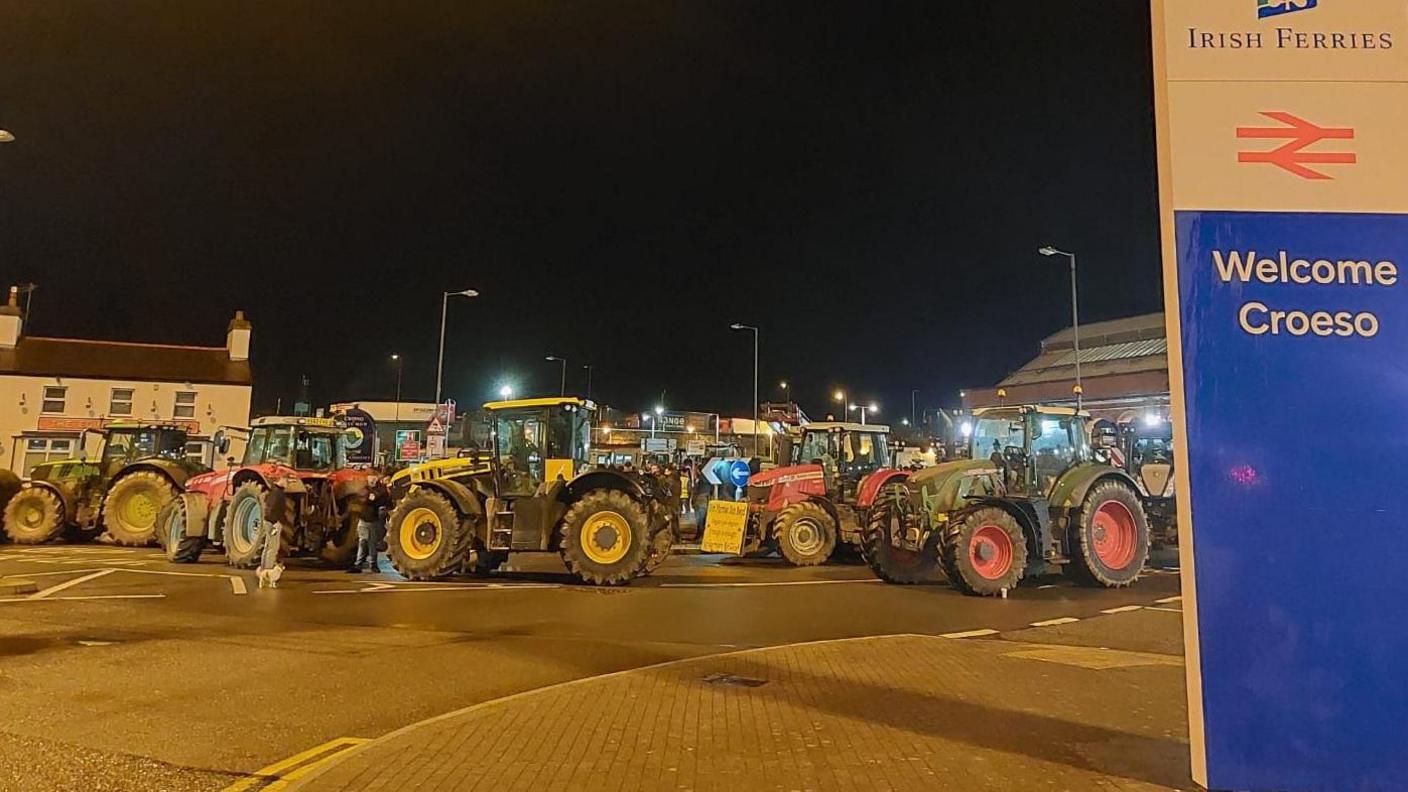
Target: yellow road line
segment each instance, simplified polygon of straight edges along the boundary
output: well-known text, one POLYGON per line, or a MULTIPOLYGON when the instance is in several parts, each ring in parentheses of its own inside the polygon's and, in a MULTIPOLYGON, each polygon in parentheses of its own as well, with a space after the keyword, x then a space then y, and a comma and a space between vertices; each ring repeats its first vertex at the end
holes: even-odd
POLYGON ((222 792, 248 792, 255 790, 262 792, 275 792, 286 789, 291 782, 315 770, 350 749, 368 742, 368 738, 341 737, 314 747, 267 766, 225 788, 222 792))

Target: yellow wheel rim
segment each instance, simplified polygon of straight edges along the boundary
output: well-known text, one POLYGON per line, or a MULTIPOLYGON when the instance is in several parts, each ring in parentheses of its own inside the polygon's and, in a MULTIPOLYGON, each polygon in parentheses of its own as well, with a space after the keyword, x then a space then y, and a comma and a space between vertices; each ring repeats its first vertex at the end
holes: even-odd
POLYGON ((619 513, 612 511, 604 511, 591 515, 582 527, 580 537, 583 550, 588 558, 597 564, 608 565, 616 563, 625 557, 631 544, 632 534, 629 522, 619 513))
POLYGON ((144 529, 154 527, 159 508, 148 492, 133 492, 125 499, 120 509, 123 522, 131 526, 144 529))
POLYGON ((427 508, 415 508, 401 520, 398 532, 398 540, 403 553, 410 558, 418 560, 429 558, 439 547, 443 539, 443 527, 439 518, 434 511, 427 508))

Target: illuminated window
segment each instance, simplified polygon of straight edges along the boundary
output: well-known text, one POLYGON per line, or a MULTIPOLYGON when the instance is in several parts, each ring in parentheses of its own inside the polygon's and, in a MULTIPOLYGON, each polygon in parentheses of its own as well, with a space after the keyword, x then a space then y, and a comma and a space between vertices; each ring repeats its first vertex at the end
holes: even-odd
POLYGON ((42 413, 63 413, 66 408, 66 394, 67 388, 63 386, 44 386, 43 391, 41 409, 42 413))
POLYGON ((20 475, 28 476, 36 465, 50 461, 68 459, 72 457, 75 446, 73 439, 69 438, 30 438, 25 441, 25 453, 20 475))
POLYGON ((108 414, 112 416, 132 416, 134 389, 130 388, 112 388, 110 398, 110 404, 108 414))
POLYGON ((197 392, 177 391, 174 398, 173 415, 174 418, 195 418, 197 392))

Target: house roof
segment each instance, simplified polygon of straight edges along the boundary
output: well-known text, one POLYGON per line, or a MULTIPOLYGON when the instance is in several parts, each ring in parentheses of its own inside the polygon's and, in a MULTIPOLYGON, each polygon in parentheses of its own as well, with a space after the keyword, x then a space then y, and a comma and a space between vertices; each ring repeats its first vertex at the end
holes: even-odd
MULTIPOLYGON (((1088 380, 1099 377, 1132 374, 1167 370, 1167 343, 1162 312, 1081 325, 1080 330, 1080 359, 1082 378, 1088 380)), ((1075 355, 1072 328, 1066 328, 1045 338, 1041 343, 1040 354, 1000 381, 996 387, 1005 387, 1074 380, 1075 355)))
POLYGON ((252 385, 252 372, 248 361, 231 361, 226 347, 203 347, 22 336, 15 348, 0 348, 0 375, 23 375, 88 379, 252 385))
MULTIPOLYGON (((1163 312, 1158 312, 1080 325, 1080 340, 1082 348, 1088 348, 1133 341, 1163 339, 1166 331, 1163 312)), ((1072 327, 1067 327, 1043 339, 1041 343, 1042 352, 1072 348, 1074 335, 1072 327)), ((1083 353, 1081 359, 1083 365, 1086 359, 1083 353)))

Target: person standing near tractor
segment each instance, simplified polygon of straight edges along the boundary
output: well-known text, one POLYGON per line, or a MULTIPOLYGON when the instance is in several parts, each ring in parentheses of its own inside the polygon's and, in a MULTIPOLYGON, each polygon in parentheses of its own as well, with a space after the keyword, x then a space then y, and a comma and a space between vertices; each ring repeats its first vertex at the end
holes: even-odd
POLYGON ((284 567, 279 561, 284 526, 283 519, 287 512, 287 499, 282 487, 275 485, 268 490, 264 498, 265 518, 261 523, 258 540, 261 544, 259 555, 259 562, 256 572, 260 588, 277 588, 277 583, 282 574, 284 567))
POLYGON ((357 517, 358 548, 355 562, 347 571, 354 574, 362 572, 364 567, 368 572, 379 573, 380 569, 377 563, 378 554, 384 537, 390 498, 389 491, 380 478, 374 476, 369 481, 369 487, 366 499, 361 503, 357 517))

